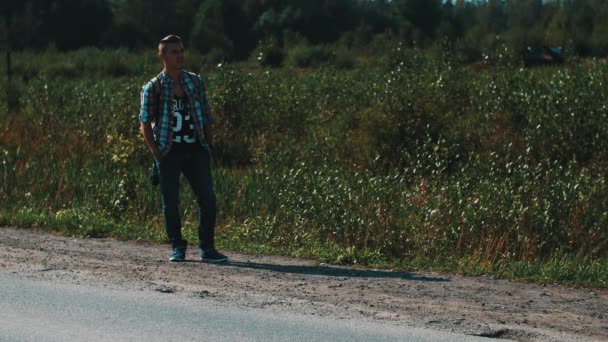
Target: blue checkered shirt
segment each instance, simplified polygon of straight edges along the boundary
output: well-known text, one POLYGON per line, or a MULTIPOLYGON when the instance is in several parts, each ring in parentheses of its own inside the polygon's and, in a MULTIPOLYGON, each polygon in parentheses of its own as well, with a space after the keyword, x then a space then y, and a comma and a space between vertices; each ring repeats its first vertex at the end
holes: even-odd
MULTIPOLYGON (((154 122, 153 130, 156 143, 162 155, 166 155, 170 151, 173 138, 172 124, 173 112, 173 100, 175 93, 174 81, 165 72, 161 72, 160 74, 152 79, 143 86, 141 94, 141 102, 139 118, 142 123, 154 122)), ((204 125, 212 122, 204 83, 199 75, 189 72, 183 69, 178 80, 188 99, 190 107, 194 109, 192 118, 194 125, 197 139, 204 148, 208 148, 203 129, 204 125)))

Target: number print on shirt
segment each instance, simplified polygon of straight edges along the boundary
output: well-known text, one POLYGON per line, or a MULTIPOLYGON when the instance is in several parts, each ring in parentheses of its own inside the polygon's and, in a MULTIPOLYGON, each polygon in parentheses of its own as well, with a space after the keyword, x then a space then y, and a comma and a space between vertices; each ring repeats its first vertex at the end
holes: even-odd
MULTIPOLYGON (((191 121, 191 115, 189 114, 184 118, 180 112, 174 112, 175 120, 175 124, 173 128, 173 133, 177 133, 181 131, 184 123, 184 119, 189 126, 190 130, 194 130, 194 125, 190 123, 191 121)), ((191 136, 187 135, 179 135, 175 134, 173 141, 177 143, 181 143, 182 141, 186 143, 195 143, 195 138, 191 136)))
POLYGON ((188 133, 194 133, 194 124, 193 126, 191 115, 187 109, 184 105, 184 99, 178 99, 174 101, 174 125, 172 130, 175 134, 172 142, 179 143, 194 143, 196 140, 194 136, 188 133), (181 111, 186 109, 186 115, 184 116, 181 111), (183 129, 185 124, 188 129, 183 129))

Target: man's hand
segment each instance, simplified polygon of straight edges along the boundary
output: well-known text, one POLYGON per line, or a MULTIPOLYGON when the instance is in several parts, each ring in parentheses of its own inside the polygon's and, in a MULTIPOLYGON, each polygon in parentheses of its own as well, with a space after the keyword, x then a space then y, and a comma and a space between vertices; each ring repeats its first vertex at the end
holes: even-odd
POLYGON ((151 123, 141 123, 141 129, 145 142, 152 154, 154 158, 158 161, 162 160, 162 155, 155 142, 151 125, 151 123))
POLYGON ((161 161, 162 157, 162 155, 158 149, 158 148, 155 147, 152 151, 153 156, 157 161, 161 161))

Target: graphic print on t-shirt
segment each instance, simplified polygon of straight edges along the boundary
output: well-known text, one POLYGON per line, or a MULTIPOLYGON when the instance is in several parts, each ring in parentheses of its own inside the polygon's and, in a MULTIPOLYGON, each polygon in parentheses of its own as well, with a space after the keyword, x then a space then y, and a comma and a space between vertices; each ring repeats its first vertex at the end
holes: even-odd
POLYGON ((190 112, 189 103, 186 97, 181 97, 175 96, 173 102, 174 107, 173 130, 174 135, 173 139, 173 143, 178 144, 192 144, 196 142, 194 127, 190 112))

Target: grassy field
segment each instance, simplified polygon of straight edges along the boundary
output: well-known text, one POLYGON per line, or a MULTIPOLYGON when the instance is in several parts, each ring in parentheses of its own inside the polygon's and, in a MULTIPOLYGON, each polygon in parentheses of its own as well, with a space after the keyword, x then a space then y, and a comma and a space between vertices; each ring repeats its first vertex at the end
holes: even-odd
MULTIPOLYGON (((493 274, 516 279, 608 287, 608 67, 600 61, 573 62, 558 68, 525 69, 500 59, 493 67, 476 68, 460 64, 444 55, 396 49, 385 64, 351 69, 263 69, 248 65, 197 65, 198 56, 190 56, 190 68, 200 72, 207 82, 216 124, 215 186, 218 197, 218 238, 222 248, 311 257, 333 263, 493 274)), ((15 76, 8 94, 0 94, 0 225, 17 225, 52 229, 79 236, 105 236, 161 242, 165 240, 158 188, 149 184, 150 157, 139 134, 138 107, 140 86, 161 68, 153 55, 87 49, 69 53, 22 53, 15 56, 15 76)), ((182 209, 187 239, 195 241, 196 206, 190 191, 182 191, 182 209)))

